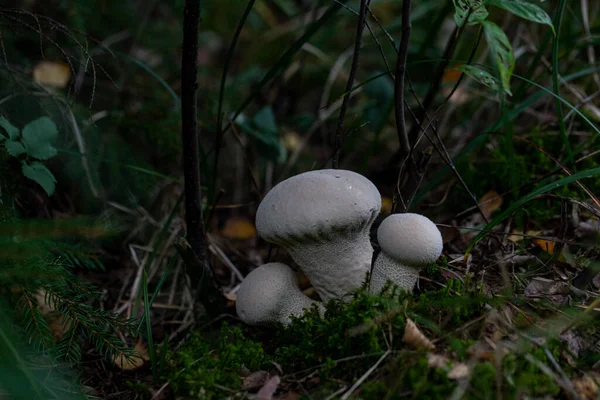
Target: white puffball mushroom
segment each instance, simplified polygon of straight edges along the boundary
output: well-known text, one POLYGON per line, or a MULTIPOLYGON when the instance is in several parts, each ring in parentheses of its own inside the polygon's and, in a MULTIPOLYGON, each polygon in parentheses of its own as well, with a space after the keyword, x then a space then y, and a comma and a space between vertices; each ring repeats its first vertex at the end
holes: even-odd
POLYGON ((301 316, 305 309, 310 309, 314 303, 323 311, 323 305, 309 298, 299 288, 294 271, 285 264, 275 262, 265 264, 250 272, 242 282, 236 297, 236 311, 241 320, 248 325, 262 325, 280 322, 286 325, 291 322, 290 315, 301 316))
POLYGON ((360 174, 346 170, 325 169, 307 172, 294 176, 279 183, 266 195, 257 210, 256 223, 258 233, 265 241, 277 244, 285 248, 293 259, 305 273, 324 302, 334 298, 341 298, 362 285, 371 266, 373 249, 370 243, 370 227, 381 210, 381 195, 372 182, 360 174))
POLYGON ((412 213, 404 213, 391 215, 382 221, 378 229, 378 241, 381 247, 381 252, 377 257, 371 272, 370 293, 379 293, 383 288, 388 280, 406 290, 412 291, 418 278, 420 270, 428 264, 434 262, 441 254, 443 247, 442 237, 440 231, 432 221, 423 215, 412 213))

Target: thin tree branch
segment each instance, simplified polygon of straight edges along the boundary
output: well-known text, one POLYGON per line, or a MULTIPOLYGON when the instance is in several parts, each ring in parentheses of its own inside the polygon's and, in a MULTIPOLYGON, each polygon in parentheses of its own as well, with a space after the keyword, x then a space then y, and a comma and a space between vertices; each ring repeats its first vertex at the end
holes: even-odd
MULTIPOLYGON (((364 30, 366 20, 367 0, 361 0, 359 19, 357 29, 353 59, 346 87, 346 93, 352 90, 358 65, 362 39, 362 35, 364 30)), ((333 169, 338 168, 339 164, 339 157, 341 151, 344 120, 350 96, 345 96, 342 103, 338 120, 335 136, 335 150, 332 165, 333 169)))
POLYGON ((395 114, 398 137, 403 160, 405 160, 409 157, 411 150, 410 142, 406 130, 406 125, 404 105, 404 86, 409 40, 410 42, 411 25, 410 14, 411 4, 411 0, 404 0, 402 12, 402 33, 396 65, 394 90, 395 100, 395 114))
POLYGON ((182 85, 181 99, 182 103, 182 136, 184 163, 185 195, 185 214, 189 247, 180 246, 179 250, 186 264, 186 271, 190 279, 193 289, 197 289, 196 296, 208 313, 215 314, 220 312, 219 304, 224 302, 215 280, 206 255, 206 242, 204 229, 202 202, 199 144, 199 133, 196 119, 197 105, 196 91, 198 86, 197 72, 198 35, 200 12, 200 0, 186 0, 185 4, 183 21, 184 27, 181 77, 182 85))

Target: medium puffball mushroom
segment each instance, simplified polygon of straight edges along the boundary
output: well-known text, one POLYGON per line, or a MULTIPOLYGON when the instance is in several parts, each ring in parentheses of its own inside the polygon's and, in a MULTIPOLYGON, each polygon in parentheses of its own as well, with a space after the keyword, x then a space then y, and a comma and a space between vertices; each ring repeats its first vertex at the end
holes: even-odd
POLYGON ((322 304, 309 298, 299 288, 294 271, 285 264, 275 262, 262 265, 248 274, 242 282, 236 298, 236 312, 243 322, 249 325, 269 324, 280 322, 286 325, 291 322, 290 315, 301 316, 305 309, 310 309, 314 303, 322 310, 322 304))
POLYGON ((440 231, 432 221, 423 215, 411 213, 389 215, 378 227, 378 241, 381 247, 381 252, 377 257, 371 273, 370 293, 379 293, 383 288, 388 280, 401 288, 412 291, 419 276, 419 271, 428 264, 434 262, 441 254, 443 247, 442 237, 440 231))
POLYGON ((277 184, 264 198, 257 210, 256 223, 258 233, 264 240, 283 246, 308 277, 324 302, 334 298, 340 298, 361 286, 371 266, 373 249, 370 243, 370 227, 381 210, 381 197, 376 187, 366 178, 352 171, 327 169, 307 172, 292 177, 277 184))

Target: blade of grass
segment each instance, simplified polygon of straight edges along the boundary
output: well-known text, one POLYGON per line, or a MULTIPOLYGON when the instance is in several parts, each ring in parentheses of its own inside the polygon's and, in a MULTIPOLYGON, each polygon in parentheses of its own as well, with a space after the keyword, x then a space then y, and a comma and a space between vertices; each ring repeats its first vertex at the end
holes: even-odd
POLYGON ((215 155, 213 167, 213 184, 211 185, 214 191, 216 185, 216 181, 218 174, 218 164, 223 134, 222 126, 223 112, 223 102, 227 77, 231 60, 240 35, 248 16, 254 5, 255 0, 249 0, 249 1, 238 24, 224 62, 223 71, 221 79, 218 101, 217 121, 217 131, 215 139, 215 155))
MULTIPOLYGON (((165 282, 167 277, 173 266, 177 260, 177 254, 174 254, 171 258, 156 287, 150 300, 149 305, 151 307, 156 298, 165 282)), ((138 325, 136 332, 140 332, 145 320, 145 313, 141 318, 138 325)))
MULTIPOLYGON (((311 24, 302 36, 293 43, 291 47, 287 50, 269 70, 258 84, 254 88, 253 92, 247 97, 237 109, 231 119, 234 122, 247 106, 257 97, 264 86, 281 71, 288 66, 294 56, 310 39, 317 32, 337 13, 348 0, 341 0, 338 2, 334 2, 325 12, 320 19, 311 24)), ((232 122, 225 127, 223 135, 230 129, 232 122)))
MULTIPOLYGON (((508 113, 508 119, 513 120, 521 114, 526 109, 540 99, 545 95, 549 94, 557 98, 575 112, 588 123, 592 130, 600 135, 600 130, 582 113, 568 102, 559 96, 558 97, 550 90, 528 79, 513 73, 514 77, 536 87, 541 90, 534 93, 508 113)), ((455 165, 463 158, 478 148, 486 143, 489 137, 488 133, 497 131, 502 125, 502 119, 499 119, 482 134, 472 140, 455 156, 452 159, 455 165)), ((449 166, 443 166, 437 174, 429 180, 427 185, 423 187, 415 198, 414 203, 418 203, 424 195, 434 188, 439 186, 440 184, 451 170, 449 166)), ((600 67, 593 67, 585 70, 585 74, 581 71, 564 77, 565 82, 587 75, 600 70, 600 67)), ((476 64, 483 68, 490 68, 482 64, 476 64)))
POLYGON ((596 175, 600 175, 600 168, 594 168, 574 174, 570 176, 563 178, 534 190, 521 198, 504 211, 499 214, 488 224, 483 229, 472 241, 465 252, 465 259, 475 246, 488 232, 520 207, 540 195, 581 179, 591 177, 596 175))
POLYGON ((156 354, 154 346, 150 314, 150 308, 148 292, 148 287, 147 274, 146 270, 143 271, 142 282, 143 295, 144 307, 144 318, 146 322, 147 338, 148 345, 149 355, 151 362, 153 374, 153 378, 156 383, 158 376, 156 354))
POLYGON ((148 66, 142 62, 126 54, 117 51, 116 54, 130 61, 141 68, 147 72, 159 82, 169 93, 173 98, 175 103, 174 110, 181 110, 181 100, 175 92, 168 84, 164 79, 157 74, 148 66))
POLYGON ((553 38, 552 55, 552 75, 553 89, 556 99, 555 103, 558 122, 559 123, 560 135, 563 143, 562 145, 567 154, 567 163, 571 163, 573 160, 573 154, 567 134, 562 107, 560 100, 560 89, 558 74, 559 76, 558 52, 559 54, 559 40, 561 29, 561 24, 567 1, 565 0, 560 0, 553 23, 556 30, 556 34, 553 38))
MULTIPOLYGON (((146 265, 151 266, 158 253, 158 249, 166 236, 170 226, 175 216, 179 211, 184 198, 183 192, 179 197, 176 203, 163 226, 160 231, 157 238, 157 245, 153 247, 153 249, 149 257, 146 265)), ((137 293, 136 301, 133 308, 132 315, 137 315, 138 306, 140 297, 139 299, 140 292, 137 293)))

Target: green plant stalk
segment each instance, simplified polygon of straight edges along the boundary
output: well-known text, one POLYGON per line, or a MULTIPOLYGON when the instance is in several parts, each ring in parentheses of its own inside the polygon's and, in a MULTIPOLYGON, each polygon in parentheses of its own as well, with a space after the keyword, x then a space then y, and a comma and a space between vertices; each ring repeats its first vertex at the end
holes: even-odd
POLYGON ((325 12, 320 19, 311 24, 302 36, 293 43, 291 47, 287 50, 269 70, 257 85, 253 91, 241 104, 234 113, 230 123, 225 127, 223 135, 231 128, 231 125, 237 118, 252 102, 260 93, 263 87, 267 84, 276 76, 289 65, 293 57, 313 35, 319 31, 321 27, 325 25, 349 0, 340 0, 333 3, 325 12))
MULTIPOLYGON (((160 231, 157 238, 157 245, 150 254, 146 265, 151 266, 157 256, 158 249, 166 236, 170 226, 172 222, 175 217, 179 212, 180 207, 184 198, 184 194, 181 194, 178 199, 176 203, 160 231)), ((136 300, 133 307, 132 315, 137 315, 137 311, 139 306, 140 298, 140 294, 139 291, 136 300)), ((143 316, 140 322, 140 328, 143 321, 143 316)), ((159 285, 163 285, 160 282, 159 285)), ((139 327, 138 330, 139 333, 139 327)))
MULTIPOLYGON (((255 0, 249 0, 248 4, 245 9, 243 14, 238 24, 224 62, 223 71, 221 79, 218 101, 217 122, 217 129, 215 141, 215 156, 213 168, 213 179, 212 190, 215 191, 216 185, 216 181, 218 174, 218 164, 223 133, 223 129, 222 125, 223 121, 223 103, 225 91, 226 80, 234 50, 237 44, 240 35, 249 14, 253 7, 255 0)), ((214 193, 210 198, 214 197, 214 193)))
POLYGON ((465 253, 465 259, 477 243, 498 224, 520 207, 542 194, 546 193, 555 189, 573 182, 580 179, 591 177, 596 175, 600 175, 600 168, 594 168, 574 174, 570 176, 560 179, 535 190, 524 196, 513 204, 506 210, 497 215, 490 223, 486 225, 484 229, 472 240, 465 253))
POLYGON ((154 346, 150 314, 150 305, 148 293, 148 286, 147 273, 144 269, 142 277, 142 284, 144 303, 144 315, 146 323, 147 336, 149 355, 151 362, 154 382, 157 382, 158 376, 156 353, 154 346))
MULTIPOLYGON (((600 129, 595 126, 582 112, 565 100, 555 94, 550 90, 526 78, 516 74, 511 75, 539 89, 539 91, 533 94, 509 112, 509 119, 513 120, 532 104, 537 101, 545 95, 548 94, 556 98, 581 117, 589 126, 593 130, 600 135, 600 129)), ((495 132, 502 125, 502 120, 496 122, 483 133, 472 140, 461 150, 461 152, 452 158, 454 164, 460 159, 486 143, 488 138, 488 133, 495 132)), ((444 166, 442 170, 430 180, 427 185, 419 191, 414 201, 416 204, 427 193, 433 188, 439 186, 443 179, 450 171, 449 166, 444 166)), ((566 82, 583 76, 582 71, 563 77, 566 82)), ((600 67, 586 69, 585 74, 590 74, 596 71, 600 70, 600 67)), ((493 69, 481 64, 476 64, 484 68, 493 69)))
MULTIPOLYGON (((556 95, 560 97, 559 82, 558 76, 559 74, 559 41, 562 19, 567 1, 565 0, 560 0, 554 21, 554 25, 556 30, 556 34, 553 38, 552 55, 552 74, 553 90, 556 95)), ((571 163, 573 160, 573 153, 571 148, 566 130, 566 125, 564 121, 564 116, 562 110, 562 103, 556 98, 556 110, 562 142, 567 154, 567 163, 571 163)))

